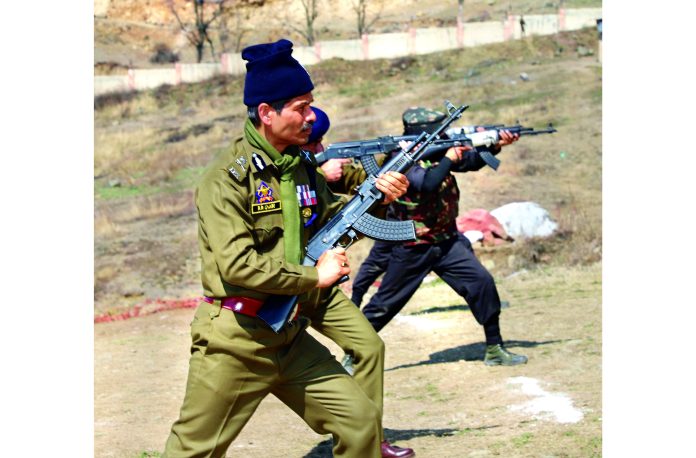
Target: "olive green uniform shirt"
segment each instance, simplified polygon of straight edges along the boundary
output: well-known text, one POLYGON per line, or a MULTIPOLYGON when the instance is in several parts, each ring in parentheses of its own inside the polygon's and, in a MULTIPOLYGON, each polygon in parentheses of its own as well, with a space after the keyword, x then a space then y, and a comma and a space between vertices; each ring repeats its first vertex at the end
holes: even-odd
MULTIPOLYGON (((202 283, 205 295, 211 297, 245 296, 263 300, 271 294, 300 295, 300 303, 316 304, 319 300, 319 290, 315 290, 319 275, 315 267, 292 264, 285 261, 283 239, 283 219, 281 206, 285 204, 280 197, 280 174, 270 157, 263 151, 251 146, 243 135, 234 139, 230 147, 215 158, 204 175, 196 191, 196 204, 198 211, 199 243, 202 265, 202 283)), ((326 223, 327 219, 345 204, 345 199, 335 195, 329 190, 322 175, 316 174, 316 191, 317 205, 303 207, 295 203, 303 223, 309 221, 313 214, 318 214, 311 226, 302 230, 302 253, 312 233, 326 223)), ((295 170, 295 185, 310 185, 306 166, 302 163, 295 170)))

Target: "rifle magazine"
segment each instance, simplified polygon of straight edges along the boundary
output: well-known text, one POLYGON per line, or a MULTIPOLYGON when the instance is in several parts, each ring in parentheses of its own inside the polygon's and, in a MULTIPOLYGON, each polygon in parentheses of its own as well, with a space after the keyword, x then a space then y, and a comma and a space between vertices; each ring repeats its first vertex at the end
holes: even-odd
POLYGON ((488 151, 481 151, 479 154, 486 164, 492 168, 497 171, 501 161, 494 156, 493 154, 488 151))
POLYGON ((366 155, 361 157, 360 156, 360 161, 363 168, 367 174, 373 176, 377 176, 380 169, 379 165, 378 165, 374 155, 366 155))
POLYGON ((369 214, 365 213, 356 221, 353 227, 357 231, 375 240, 393 242, 416 241, 415 225, 413 221, 388 221, 377 218, 369 214))

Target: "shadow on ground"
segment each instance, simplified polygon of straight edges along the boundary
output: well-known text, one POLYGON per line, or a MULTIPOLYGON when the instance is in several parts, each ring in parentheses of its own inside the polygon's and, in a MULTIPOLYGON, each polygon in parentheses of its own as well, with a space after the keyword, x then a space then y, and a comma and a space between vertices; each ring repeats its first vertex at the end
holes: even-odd
MULTIPOLYGON (((462 311, 469 311, 470 307, 466 304, 460 305, 439 306, 427 308, 417 312, 411 313, 408 315, 419 315, 435 313, 443 312, 462 311)), ((501 301, 501 309, 509 308, 510 306, 509 301, 501 301)))
MULTIPOLYGON (((461 361, 483 361, 485 350, 485 344, 481 342, 479 343, 469 344, 444 350, 430 354, 428 360, 396 366, 385 370, 384 372, 424 365, 461 361)), ((520 348, 533 348, 542 345, 552 344, 567 341, 573 339, 567 339, 563 340, 553 340, 537 342, 531 341, 510 340, 503 343, 506 349, 520 348)))
MULTIPOLYGON (((440 437, 451 436, 459 431, 456 429, 425 429, 403 430, 396 430, 385 428, 385 437, 391 444, 399 445, 399 441, 406 441, 417 437, 430 436, 440 437)), ((332 439, 328 439, 318 444, 302 458, 329 458, 333 456, 332 451, 333 442, 332 439)), ((477 430, 496 428, 498 426, 483 426, 485 427, 475 428, 477 430)))

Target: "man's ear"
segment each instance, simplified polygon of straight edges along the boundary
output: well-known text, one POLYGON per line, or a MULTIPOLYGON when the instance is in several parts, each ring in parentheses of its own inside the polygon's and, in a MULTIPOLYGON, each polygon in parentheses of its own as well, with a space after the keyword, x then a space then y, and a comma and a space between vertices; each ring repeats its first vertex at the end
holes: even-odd
POLYGON ((271 116, 275 111, 269 104, 265 103, 261 103, 258 107, 259 116, 261 121, 264 125, 270 125, 271 121, 271 116))

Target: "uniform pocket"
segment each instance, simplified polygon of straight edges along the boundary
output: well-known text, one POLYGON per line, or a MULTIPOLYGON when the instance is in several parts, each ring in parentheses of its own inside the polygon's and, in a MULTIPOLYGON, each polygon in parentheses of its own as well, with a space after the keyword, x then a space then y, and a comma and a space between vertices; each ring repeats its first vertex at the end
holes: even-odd
POLYGON ((283 233, 283 225, 281 212, 274 212, 265 214, 255 215, 254 228, 253 232, 257 249, 264 253, 272 250, 277 244, 283 233))
POLYGON ((277 243, 283 232, 282 228, 275 226, 271 226, 267 227, 256 227, 254 230, 254 235, 257 248, 262 252, 266 252, 272 250, 277 243))
POLYGON ((190 332, 192 341, 191 350, 192 354, 197 351, 205 354, 207 348, 209 343, 210 334, 212 323, 212 318, 215 313, 212 305, 206 302, 201 302, 197 309, 192 322, 190 332))

